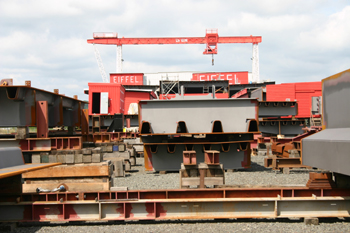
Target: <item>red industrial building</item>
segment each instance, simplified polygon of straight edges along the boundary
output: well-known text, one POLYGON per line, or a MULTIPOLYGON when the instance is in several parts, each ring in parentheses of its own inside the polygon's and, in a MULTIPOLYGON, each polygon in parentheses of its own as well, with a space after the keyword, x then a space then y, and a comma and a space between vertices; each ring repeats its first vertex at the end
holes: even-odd
POLYGON ((301 82, 299 83, 287 83, 272 85, 266 85, 266 101, 298 101, 298 114, 295 118, 309 118, 311 115, 312 97, 317 97, 322 95, 322 82, 301 82))

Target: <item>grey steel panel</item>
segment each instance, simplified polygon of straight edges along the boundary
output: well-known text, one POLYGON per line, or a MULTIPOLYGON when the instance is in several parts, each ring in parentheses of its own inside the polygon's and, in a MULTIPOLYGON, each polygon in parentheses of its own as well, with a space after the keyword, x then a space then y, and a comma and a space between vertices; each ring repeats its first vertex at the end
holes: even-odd
POLYGON ((24 162, 21 150, 19 147, 7 147, 5 148, 0 148, 0 169, 4 168, 11 167, 24 164, 24 162))
POLYGON ((214 121, 221 121, 223 130, 225 132, 247 132, 247 119, 257 119, 257 101, 252 99, 213 99, 209 100, 174 100, 170 101, 166 100, 162 100, 140 101, 141 111, 141 122, 146 121, 151 124, 152 132, 154 134, 169 134, 176 133, 177 128, 177 124, 180 120, 185 122, 189 133, 211 133, 214 121))
POLYGON ((350 127, 350 109, 349 105, 350 95, 350 70, 348 70, 342 73, 341 73, 339 77, 335 78, 327 79, 323 81, 322 97, 323 105, 323 124, 328 128, 345 128, 350 127))
POLYGON ((333 129, 326 129, 312 135, 302 140, 302 161, 304 165, 306 165, 323 169, 347 175, 350 175, 350 166, 349 168, 350 160, 350 128, 337 128, 333 129))
POLYGON ((250 97, 256 99, 260 100, 258 101, 263 101, 263 90, 261 86, 260 88, 258 88, 255 90, 251 91, 251 93, 250 97))
POLYGON ((42 90, 33 88, 26 86, 7 86, 3 87, 0 87, 0 126, 6 127, 27 126, 36 126, 36 118, 35 120, 36 112, 36 101, 48 101, 49 127, 59 126, 63 125, 70 126, 77 126, 80 121, 80 105, 85 103, 85 102, 61 95, 56 94, 42 90))
MULTIPOLYGON (((175 153, 168 153, 166 145, 159 145, 157 153, 152 153, 152 161, 153 167, 155 171, 179 171, 181 167, 181 163, 183 162, 183 153, 186 149, 184 144, 176 145, 175 153)), ((235 143, 230 145, 230 150, 227 152, 223 152, 219 150, 221 150, 221 145, 217 144, 218 145, 212 145, 211 149, 216 150, 220 151, 220 152, 219 159, 220 163, 224 165, 224 169, 239 169, 243 168, 242 163, 244 160, 244 151, 237 151, 239 144, 235 143)), ((194 145, 193 149, 196 151, 197 164, 204 162, 204 158, 203 145, 194 145)))
POLYGON ((259 102, 259 117, 263 118, 264 117, 272 117, 289 116, 293 116, 297 115, 297 111, 298 107, 296 102, 259 102))

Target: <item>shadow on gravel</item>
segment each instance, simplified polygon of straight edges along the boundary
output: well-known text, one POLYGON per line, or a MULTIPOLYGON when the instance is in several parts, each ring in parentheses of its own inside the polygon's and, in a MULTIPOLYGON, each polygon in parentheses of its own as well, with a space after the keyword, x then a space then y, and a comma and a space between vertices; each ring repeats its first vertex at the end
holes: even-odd
POLYGON ((236 171, 243 172, 257 172, 268 171, 272 171, 272 169, 270 168, 265 168, 265 167, 258 164, 254 162, 251 162, 251 168, 245 169, 239 169, 236 171))
MULTIPOLYGON (((161 220, 153 221, 146 220, 132 221, 119 221, 87 222, 83 222, 76 221, 68 223, 46 223, 42 222, 34 223, 19 223, 17 227, 33 227, 30 229, 26 228, 26 232, 34 232, 39 231, 41 227, 46 226, 52 227, 57 226, 90 226, 113 225, 124 225, 155 224, 159 225, 164 224, 189 224, 212 223, 303 223, 305 218, 298 218, 290 219, 286 218, 272 219, 252 219, 234 219, 212 220, 171 220, 159 221, 161 220)), ((342 222, 346 223, 350 222, 350 218, 319 218, 319 223, 342 223, 342 222)))

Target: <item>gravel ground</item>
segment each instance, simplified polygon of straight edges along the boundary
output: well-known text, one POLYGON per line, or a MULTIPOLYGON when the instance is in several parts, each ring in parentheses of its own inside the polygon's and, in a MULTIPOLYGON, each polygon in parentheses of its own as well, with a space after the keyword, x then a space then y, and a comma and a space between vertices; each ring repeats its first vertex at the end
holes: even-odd
MULTIPOLYGON (((213 221, 171 221, 149 222, 147 221, 103 223, 63 224, 58 224, 54 223, 50 225, 44 224, 34 224, 36 225, 21 224, 15 230, 15 232, 66 232, 64 233, 94 232, 160 232, 263 232, 350 232, 350 219, 333 218, 329 219, 320 219, 320 225, 305 225, 302 219, 248 219, 213 221)), ((308 179, 308 174, 309 170, 302 169, 296 170, 291 170, 290 174, 284 174, 278 171, 274 171, 263 167, 263 163, 264 157, 258 156, 252 157, 252 169, 230 172, 226 172, 226 185, 235 186, 253 186, 260 185, 264 186, 289 185, 305 185, 308 179)), ((160 174, 153 172, 146 172, 143 166, 143 158, 137 158, 137 166, 133 167, 133 171, 127 174, 126 178, 119 178, 115 179, 115 185, 121 187, 127 187, 131 190, 150 189, 179 189, 179 174, 174 172, 165 174, 160 174)))
MULTIPOLYGON (((279 171, 274 171, 263 166, 265 156, 252 156, 252 165, 250 169, 228 172, 225 173, 225 182, 227 186, 270 186, 293 185, 304 185, 307 183, 309 176, 309 170, 304 169, 292 170, 291 169, 290 174, 284 174, 279 171)), ((143 158, 137 158, 137 166, 132 167, 132 172, 126 174, 126 178, 116 178, 114 185, 118 187, 127 187, 131 190, 154 189, 179 189, 179 172, 170 172, 166 174, 161 174, 154 172, 145 171, 144 166, 143 158)))

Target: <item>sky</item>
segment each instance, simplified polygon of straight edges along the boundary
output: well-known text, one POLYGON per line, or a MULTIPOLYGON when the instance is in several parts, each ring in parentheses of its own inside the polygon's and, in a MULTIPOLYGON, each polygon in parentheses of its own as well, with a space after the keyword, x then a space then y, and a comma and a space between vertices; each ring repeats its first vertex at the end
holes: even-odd
MULTIPOLYGON (((232 1, 220 0, 213 1, 203 0, 148 0, 138 1, 134 0, 122 1, 33 0, 29 1, 0 0, 0 79, 12 78, 15 85, 24 85, 26 80, 31 80, 32 87, 48 90, 59 89, 59 92, 68 96, 78 95, 80 100, 88 100, 87 95, 83 94, 83 89, 88 89, 88 82, 103 82, 97 63, 92 45, 87 43, 87 39, 93 39, 93 32, 117 32, 119 37, 204 37, 207 29, 218 29, 219 36, 262 36, 262 43, 259 44, 260 80, 270 80, 279 83, 319 81, 329 76, 350 68, 350 2, 345 0, 260 0, 232 1)), ((190 71, 213 72, 252 71, 252 44, 218 44, 218 54, 214 56, 214 66, 212 66, 211 56, 202 54, 205 48, 205 44, 191 45, 123 45, 123 73, 145 73, 190 71)), ((99 51, 107 74, 116 72, 116 45, 96 45, 99 51)))

